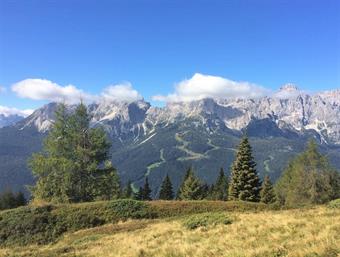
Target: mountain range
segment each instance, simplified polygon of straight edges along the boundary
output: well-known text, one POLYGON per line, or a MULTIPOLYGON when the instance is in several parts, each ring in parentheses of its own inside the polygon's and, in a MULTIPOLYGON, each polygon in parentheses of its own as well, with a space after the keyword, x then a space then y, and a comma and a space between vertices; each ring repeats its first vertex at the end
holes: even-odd
MULTIPOLYGON (((112 163, 117 167, 123 184, 130 180, 136 188, 141 185, 147 175, 153 191, 153 196, 157 195, 160 183, 167 173, 172 180, 175 188, 177 188, 187 168, 193 166, 198 176, 208 183, 213 183, 222 166, 228 174, 240 139, 245 132, 250 138, 258 170, 261 176, 268 174, 274 182, 278 178, 290 159, 303 150, 308 140, 313 137, 319 144, 321 151, 327 155, 333 165, 340 171, 340 89, 312 94, 299 90, 295 85, 287 84, 270 96, 252 99, 248 98, 207 98, 194 101, 169 103, 164 107, 154 107, 144 100, 132 102, 106 101, 89 104, 88 109, 92 117, 91 123, 93 127, 100 126, 104 128, 112 143, 112 163)), ((0 188, 10 187, 16 190, 23 189, 24 185, 35 183, 26 161, 32 153, 41 150, 42 141, 53 124, 57 103, 50 103, 36 110, 26 118, 13 117, 11 122, 2 122, 0 113, 0 172, 0 188)), ((70 105, 70 109, 75 107, 70 105)))

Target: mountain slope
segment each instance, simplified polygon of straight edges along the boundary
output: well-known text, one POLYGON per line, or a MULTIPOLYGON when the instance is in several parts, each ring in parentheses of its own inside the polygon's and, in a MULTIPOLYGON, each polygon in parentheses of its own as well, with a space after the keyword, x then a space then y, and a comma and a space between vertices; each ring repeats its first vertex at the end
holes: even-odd
MULTIPOLYGON (((319 143, 322 151, 328 155, 333 164, 340 170, 340 91, 336 90, 312 95, 299 91, 294 85, 286 85, 273 96, 256 99, 204 99, 196 101, 171 103, 162 108, 153 107, 143 100, 131 103, 121 102, 103 102, 89 105, 89 110, 92 116, 92 126, 102 126, 108 134, 112 143, 112 161, 119 171, 124 185, 130 179, 136 188, 143 183, 145 177, 148 176, 155 196, 158 191, 158 187, 164 176, 168 173, 176 189, 179 184, 186 169, 192 164, 201 179, 209 183, 213 183, 221 166, 228 172, 241 136, 246 132, 250 139, 261 176, 268 173, 273 180, 278 178, 290 158, 302 151, 309 138, 315 138, 319 143)), ((35 151, 41 150, 41 141, 53 122, 57 103, 51 103, 35 111, 32 115, 12 126, 0 129, 0 187, 9 186, 19 188, 24 184, 32 183, 33 179, 26 165, 26 159, 35 151)), ((69 111, 73 110, 74 106, 69 106, 69 111)))

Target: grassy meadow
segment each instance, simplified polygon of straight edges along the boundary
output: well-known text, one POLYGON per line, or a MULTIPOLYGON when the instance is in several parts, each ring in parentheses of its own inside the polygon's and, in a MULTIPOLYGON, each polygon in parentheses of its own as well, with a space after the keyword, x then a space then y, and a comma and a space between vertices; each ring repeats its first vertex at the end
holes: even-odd
MULTIPOLYGON (((207 213, 202 209, 198 210, 199 214, 189 213, 173 216, 165 215, 154 218, 131 219, 66 233, 52 243, 46 244, 28 244, 22 245, 0 246, 0 256, 84 256, 141 257, 207 257, 240 256, 276 257, 280 256, 313 257, 332 257, 340 256, 340 209, 321 206, 308 208, 285 210, 267 210, 255 208, 227 210, 216 208, 212 211, 207 213)), ((174 205, 154 202, 152 209, 156 205, 161 213, 163 208, 168 209, 176 209, 174 205)))

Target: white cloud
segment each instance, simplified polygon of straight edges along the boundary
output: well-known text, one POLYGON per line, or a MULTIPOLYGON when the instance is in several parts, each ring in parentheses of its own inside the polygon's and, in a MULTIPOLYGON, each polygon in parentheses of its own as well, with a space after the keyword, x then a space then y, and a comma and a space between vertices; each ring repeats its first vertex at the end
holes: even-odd
POLYGON ((95 95, 87 93, 80 89, 72 85, 61 86, 51 81, 43 79, 26 79, 15 83, 12 87, 12 91, 16 93, 19 97, 31 99, 36 100, 44 100, 56 102, 65 102, 71 104, 79 103, 81 100, 87 102, 99 102, 103 99, 107 101, 123 101, 130 102, 142 99, 142 96, 133 88, 131 84, 127 82, 122 84, 114 85, 109 86, 104 89, 100 95, 95 95))
POLYGON ((108 86, 108 87, 104 89, 101 95, 105 100, 111 100, 118 101, 131 102, 142 99, 142 97, 132 86, 129 82, 126 82, 126 83, 108 86))
POLYGON ((26 79, 12 85, 12 91, 16 93, 19 97, 23 98, 27 98, 35 100, 45 100, 59 102, 63 101, 67 103, 77 103, 81 100, 86 101, 92 101, 94 98, 94 96, 86 93, 72 85, 62 86, 48 80, 42 79, 26 79))
POLYGON ((11 115, 16 115, 24 117, 26 117, 33 113, 33 110, 29 109, 23 110, 21 110, 14 108, 4 106, 0 106, 0 114, 2 114, 7 117, 11 115))
POLYGON ((0 94, 6 92, 6 88, 0 85, 0 94))
POLYGON ((217 76, 205 75, 196 72, 192 78, 184 80, 175 85, 175 92, 166 96, 160 95, 153 96, 153 100, 158 101, 174 102, 181 101, 190 101, 197 100, 205 98, 229 98, 233 97, 250 98, 255 98, 263 96, 268 94, 269 90, 257 85, 247 82, 238 82, 217 76))

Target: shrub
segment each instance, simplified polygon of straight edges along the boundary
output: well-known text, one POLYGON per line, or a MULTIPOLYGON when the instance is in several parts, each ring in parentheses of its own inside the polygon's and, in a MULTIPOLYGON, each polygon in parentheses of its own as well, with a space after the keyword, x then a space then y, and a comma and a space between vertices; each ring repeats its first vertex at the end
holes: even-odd
POLYGON ((231 224, 232 222, 229 216, 224 213, 201 213, 203 214, 199 214, 193 215, 185 219, 183 223, 183 226, 188 229, 192 230, 200 227, 204 227, 220 225, 220 224, 224 225, 231 224))
POLYGON ((152 211, 156 213, 158 217, 164 218, 169 217, 187 215, 200 213, 211 212, 236 211, 261 211, 269 209, 268 205, 262 203, 258 203, 238 201, 207 201, 201 200, 203 201, 153 201, 148 203, 152 211))
POLYGON ((329 208, 340 209, 340 198, 338 199, 336 199, 329 202, 328 205, 329 208))
POLYGON ((211 212, 236 211, 260 211, 269 208, 264 204, 245 202, 202 201, 160 201, 144 202, 127 199, 121 200, 107 201, 73 204, 53 205, 27 206, 0 212, 0 245, 27 245, 32 243, 39 244, 44 244, 54 242, 66 232, 70 232, 116 222, 129 219, 143 219, 172 217, 193 214, 211 212))

